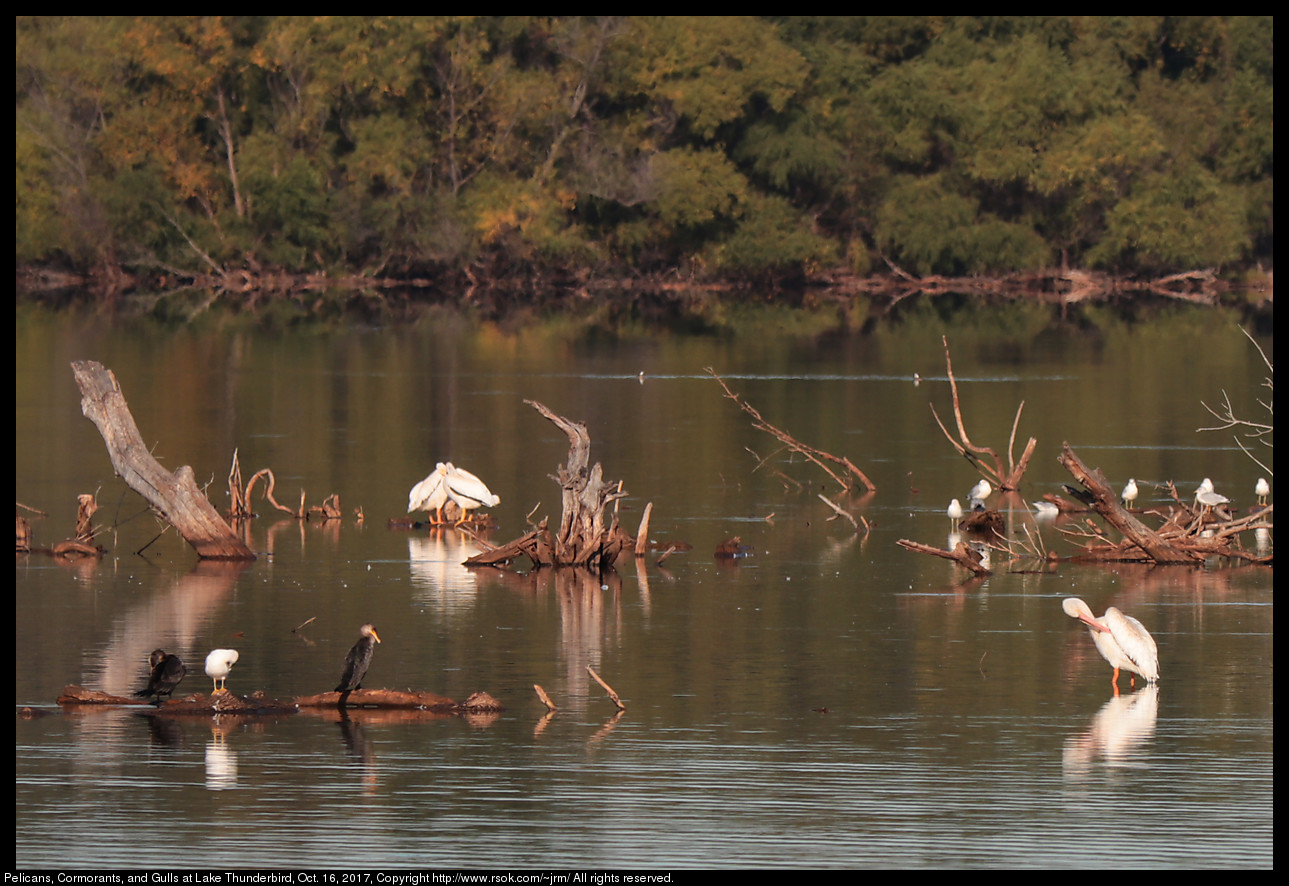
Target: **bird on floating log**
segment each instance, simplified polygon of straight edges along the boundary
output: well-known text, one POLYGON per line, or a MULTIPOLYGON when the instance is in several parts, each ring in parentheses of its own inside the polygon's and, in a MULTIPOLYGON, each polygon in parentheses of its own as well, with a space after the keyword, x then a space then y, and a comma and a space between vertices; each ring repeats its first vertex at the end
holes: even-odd
POLYGON ((494 507, 500 503, 499 497, 492 493, 478 477, 447 462, 445 481, 447 497, 458 505, 462 512, 461 518, 455 524, 459 526, 469 518, 469 511, 482 507, 494 507))
POLYGON ((442 509, 448 499, 446 480, 451 465, 440 462, 436 464, 435 470, 411 489, 409 496, 408 514, 420 510, 434 513, 434 523, 442 523, 442 509))
POLYGON ((1128 482, 1122 491, 1121 496, 1126 508, 1130 508, 1138 496, 1139 491, 1134 478, 1130 478, 1128 482))
POLYGON ((1213 491, 1198 490, 1196 494, 1196 501, 1208 511, 1216 507, 1229 503, 1229 499, 1213 491))
POLYGON ((170 697, 187 672, 186 666, 178 656, 166 653, 163 649, 156 649, 149 655, 149 665, 151 669, 148 683, 145 688, 135 692, 135 696, 140 698, 155 697, 155 703, 159 705, 164 697, 170 697))
POLYGON ((1258 498, 1258 504, 1262 506, 1266 505, 1270 490, 1268 482, 1265 478, 1259 478, 1255 486, 1255 492, 1258 498))
POLYGON ((216 649, 208 654, 205 663, 205 673, 212 678, 214 686, 212 693, 227 692, 225 681, 232 667, 239 660, 239 654, 237 650, 229 649, 216 649))
POLYGON ((1113 668, 1112 684, 1118 694, 1117 680, 1121 669, 1143 676, 1149 684, 1159 680, 1158 650, 1153 638, 1140 621, 1123 613, 1115 607, 1108 607, 1101 618, 1095 618, 1089 606, 1082 599, 1070 597, 1063 600, 1062 607, 1066 614, 1085 623, 1099 652, 1113 668))
POLYGON ((346 694, 361 688, 361 684, 369 668, 374 652, 374 645, 381 642, 374 625, 367 623, 360 628, 360 638, 349 650, 340 682, 334 691, 346 694))

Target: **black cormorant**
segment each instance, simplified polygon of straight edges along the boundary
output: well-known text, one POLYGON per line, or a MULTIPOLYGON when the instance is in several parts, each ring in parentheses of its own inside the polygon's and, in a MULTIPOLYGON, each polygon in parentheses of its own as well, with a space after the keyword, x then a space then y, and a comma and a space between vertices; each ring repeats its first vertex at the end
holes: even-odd
POLYGON ((371 662, 375 644, 381 642, 376 630, 371 623, 362 626, 360 630, 361 636, 348 653, 343 673, 339 685, 335 688, 336 692, 347 693, 359 689, 371 662))
POLYGON ((151 671, 148 683, 145 688, 134 693, 136 697, 145 698, 153 695, 157 704, 161 703, 163 697, 169 697, 186 674, 187 668, 178 656, 166 653, 163 649, 156 649, 149 656, 151 671))

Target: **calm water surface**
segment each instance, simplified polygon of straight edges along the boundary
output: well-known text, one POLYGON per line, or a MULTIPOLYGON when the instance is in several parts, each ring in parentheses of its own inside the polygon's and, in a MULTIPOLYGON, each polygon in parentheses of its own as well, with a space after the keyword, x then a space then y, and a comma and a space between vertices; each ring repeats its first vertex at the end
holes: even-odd
POLYGON ((28 867, 509 867, 533 872, 592 867, 1266 867, 1272 865, 1272 570, 1215 563, 1202 570, 1004 563, 985 581, 896 545, 902 537, 944 546, 949 498, 962 498, 979 476, 947 445, 930 411, 952 416, 940 336, 948 333, 971 437, 1004 453, 1018 403, 1025 401, 1016 447, 1039 440, 1022 495, 1002 502, 1011 531, 1064 554, 1074 546, 1023 508, 1070 478, 1055 461, 1063 440, 1118 485, 1135 476, 1145 504, 1162 502, 1168 479, 1187 495, 1206 476, 1243 508, 1260 473, 1225 433, 1196 434, 1223 393, 1253 416, 1266 369, 1229 314, 1171 305, 1127 319, 1090 307, 1075 316, 1019 304, 981 312, 951 301, 914 302, 864 334, 817 333, 802 319, 728 316, 703 334, 589 333, 552 325, 516 332, 435 315, 409 327, 260 331, 215 315, 184 328, 19 308, 16 339, 16 500, 48 514, 33 521, 36 544, 51 544, 73 533, 76 494, 97 491, 107 554, 99 563, 61 563, 36 554, 16 558, 15 701, 39 716, 16 720, 16 864, 28 867), (552 474, 567 456, 567 440, 524 399, 585 423, 606 476, 625 480, 622 520, 632 531, 650 501, 653 536, 694 546, 598 580, 518 569, 470 571, 459 564, 476 549, 456 532, 395 529, 411 486, 443 459, 468 467, 501 496, 493 541, 507 541, 560 507, 552 474), (83 416, 68 363, 96 358, 115 372, 145 439, 168 468, 189 463, 222 508, 231 453, 238 450, 244 476, 272 467, 283 504, 339 494, 345 520, 301 525, 263 503, 253 531, 254 564, 202 564, 114 477, 100 435, 83 416), (228 688, 284 698, 330 690, 364 621, 382 636, 366 686, 434 691, 458 699, 485 689, 507 710, 475 719, 396 712, 310 712, 264 719, 158 718, 136 710, 59 710, 53 699, 69 682, 120 694, 144 682, 147 653, 160 645, 190 662, 181 693, 209 692, 200 662, 217 645, 242 651, 228 688), (1109 669, 1059 603, 1072 594, 1142 619, 1160 644, 1160 685, 1112 696, 1109 669), (819 469, 788 456, 720 391, 710 366, 768 420, 814 446, 850 458, 877 483, 876 495, 844 494, 819 469), (712 557, 717 544, 737 534, 751 555, 731 562, 712 557), (816 497, 821 492, 871 527, 860 534, 816 497), (590 665, 623 697, 622 715, 585 671, 590 665), (560 708, 550 717, 532 687, 540 683, 560 708))

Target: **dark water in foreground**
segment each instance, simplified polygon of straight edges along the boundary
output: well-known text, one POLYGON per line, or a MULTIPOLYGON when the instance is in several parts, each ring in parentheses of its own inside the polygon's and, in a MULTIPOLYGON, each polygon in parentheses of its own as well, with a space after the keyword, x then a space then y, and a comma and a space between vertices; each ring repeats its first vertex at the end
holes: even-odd
POLYGON ((733 320, 718 334, 588 336, 553 326, 516 333, 437 320, 403 330, 259 332, 213 321, 181 331, 19 310, 16 340, 16 499, 50 514, 34 523, 38 545, 70 535, 77 493, 98 491, 107 557, 71 565, 33 554, 16 558, 15 701, 47 716, 16 720, 17 867, 508 867, 534 873, 593 867, 1265 867, 1273 864, 1273 572, 1215 562, 1206 570, 1061 565, 1054 573, 995 556, 996 575, 976 582, 948 562, 906 552, 897 539, 945 544, 948 499, 964 495, 978 477, 947 445, 930 412, 952 415, 940 334, 949 333, 971 436, 1004 452, 1017 404, 1025 400, 1016 446, 1039 439, 1023 496, 1002 502, 1011 529, 1063 554, 1074 546, 1023 506, 1069 479, 1055 459, 1064 440, 1118 485, 1135 476, 1145 505, 1161 503, 1166 480, 1189 494, 1204 476, 1243 507, 1260 472, 1224 433, 1196 434, 1224 390, 1250 414, 1266 370, 1233 321, 1212 309, 1168 308, 1145 324, 1024 307, 951 315, 932 302, 861 336, 733 320), (501 498, 493 541, 507 541, 560 507, 553 474, 568 443, 524 398, 585 423, 606 476, 625 480, 624 524, 633 529, 650 501, 654 537, 693 544, 657 566, 654 556, 602 580, 460 567, 474 548, 456 532, 391 529, 413 484, 444 459, 477 472, 501 498), (271 466, 284 504, 339 494, 346 519, 301 525, 263 505, 251 541, 265 556, 237 567, 201 565, 114 477, 97 430, 82 416, 68 361, 96 358, 114 370, 144 436, 167 467, 190 464, 220 507, 235 447, 245 474, 271 466), (507 710, 476 719, 396 712, 318 712, 259 719, 165 718, 123 709, 60 711, 53 701, 65 683, 120 693, 142 683, 148 651, 162 645, 191 664, 180 694, 210 691, 200 660, 217 645, 241 650, 228 688, 286 698, 330 689, 362 622, 375 622, 382 638, 366 686, 434 691, 458 699, 485 689, 507 710), (1158 640, 1163 677, 1158 687, 1112 696, 1109 669, 1059 603, 1069 594, 1135 614, 1158 640), (820 449, 848 456, 878 484, 874 496, 841 493, 821 471, 784 453, 720 392, 710 365, 770 421, 820 449), (730 562, 711 556, 718 543, 738 534, 751 556, 730 562), (815 496, 821 492, 872 527, 858 533, 815 496), (585 670, 592 666, 626 704, 621 715, 585 670), (540 683, 560 708, 550 717, 532 687, 540 683))

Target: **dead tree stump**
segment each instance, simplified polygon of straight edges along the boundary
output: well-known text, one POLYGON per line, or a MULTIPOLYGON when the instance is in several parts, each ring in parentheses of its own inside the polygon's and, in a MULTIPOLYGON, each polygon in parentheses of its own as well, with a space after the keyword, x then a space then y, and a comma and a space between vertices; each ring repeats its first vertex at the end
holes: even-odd
POLYGON ((82 396, 82 411, 100 430, 116 473, 155 510, 175 528, 203 559, 226 559, 253 560, 256 556, 236 535, 211 504, 197 484, 191 467, 184 465, 171 474, 153 457, 144 442, 113 373, 95 361, 74 361, 71 365, 82 396))
POLYGON ((546 521, 520 538, 464 561, 472 565, 493 565, 526 555, 536 566, 574 566, 601 572, 613 568, 618 556, 633 549, 633 540, 621 527, 615 517, 609 518, 606 511, 611 503, 625 496, 620 483, 605 481, 600 463, 590 464, 590 438, 586 427, 554 413, 540 402, 525 401, 564 432, 570 443, 567 461, 553 478, 562 488, 562 516, 557 534, 552 538, 546 521))

